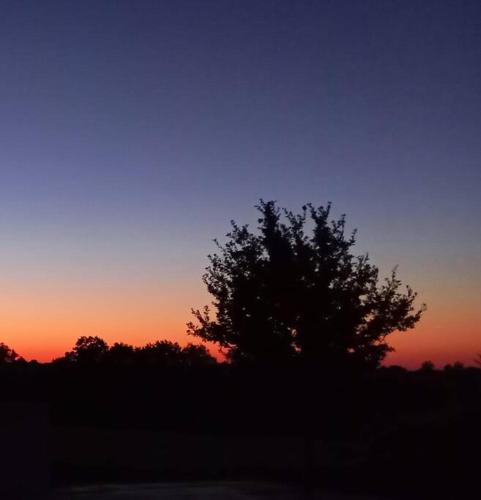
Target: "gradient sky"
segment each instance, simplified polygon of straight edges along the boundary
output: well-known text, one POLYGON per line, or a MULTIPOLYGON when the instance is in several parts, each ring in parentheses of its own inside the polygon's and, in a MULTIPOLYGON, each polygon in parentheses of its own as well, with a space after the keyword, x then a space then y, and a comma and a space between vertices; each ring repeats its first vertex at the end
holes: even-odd
POLYGON ((3 0, 0 7, 0 338, 25 357, 46 360, 64 353, 80 335, 98 334, 107 340, 141 344, 161 337, 186 342, 185 325, 191 310, 210 300, 200 279, 215 237, 222 237, 229 228, 229 219, 256 224, 254 205, 261 196, 295 210, 308 200, 318 205, 332 200, 335 215, 346 212, 350 226, 359 228, 358 253, 366 251, 385 274, 398 263, 400 278, 416 289, 430 308, 415 331, 391 337, 397 350, 387 361, 414 367, 427 358, 440 365, 460 359, 469 363, 481 347, 481 2, 457 0, 381 1, 120 0, 42 1, 3 0))

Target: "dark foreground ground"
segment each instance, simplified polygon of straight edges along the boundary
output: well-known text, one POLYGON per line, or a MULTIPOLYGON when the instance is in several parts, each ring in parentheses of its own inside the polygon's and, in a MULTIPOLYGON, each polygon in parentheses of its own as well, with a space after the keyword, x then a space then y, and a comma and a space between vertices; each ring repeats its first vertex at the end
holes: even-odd
POLYGON ((184 483, 124 485, 103 485, 87 487, 62 489, 56 491, 52 496, 52 500, 165 500, 244 500, 271 500, 304 499, 308 498, 314 500, 374 500, 375 497, 361 496, 354 496, 318 490, 308 494, 298 487, 258 482, 194 482, 184 483))
POLYGON ((481 369, 457 367, 410 372, 398 367, 384 368, 359 376, 354 373, 316 374, 306 393, 302 371, 256 370, 217 365, 199 370, 135 366, 71 366, 16 364, 0 368, 0 500, 32 500, 53 486, 57 500, 65 498, 105 499, 208 498, 301 498, 302 484, 313 484, 320 490, 310 498, 342 499, 351 498, 464 500, 478 497, 481 466, 481 369), (102 487, 91 485, 130 485, 102 487))

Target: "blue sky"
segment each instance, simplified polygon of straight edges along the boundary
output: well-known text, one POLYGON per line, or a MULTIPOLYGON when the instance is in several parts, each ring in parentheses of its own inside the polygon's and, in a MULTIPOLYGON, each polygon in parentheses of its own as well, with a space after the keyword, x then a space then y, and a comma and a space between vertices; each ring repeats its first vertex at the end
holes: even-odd
MULTIPOLYGON (((23 348, 50 343, 59 351, 80 332, 65 321, 65 333, 51 340, 48 331, 55 318, 54 306, 71 293, 76 304, 92 310, 91 298, 108 294, 107 302, 121 294, 128 298, 133 281, 151 306, 152 324, 124 333, 125 317, 100 306, 80 324, 86 329, 129 339, 171 335, 181 339, 190 308, 207 300, 200 279, 213 238, 226 234, 230 219, 255 223, 254 205, 259 198, 273 199, 294 210, 307 201, 317 204, 333 201, 335 214, 346 212, 350 223, 359 228, 359 251, 368 251, 385 272, 399 262, 401 275, 422 293, 431 310, 425 322, 440 334, 425 333, 435 349, 436 339, 447 340, 445 310, 451 296, 460 302, 451 319, 454 327, 459 314, 471 319, 463 340, 451 349, 467 359, 474 343, 481 345, 480 318, 473 313, 481 282, 481 248, 480 221, 481 157, 481 5, 476 1, 192 1, 2 1, 0 21, 0 218, 0 270, 7 299, 15 289, 20 300, 31 301, 39 289, 53 301, 33 307, 28 326, 13 306, 5 312, 8 321, 0 325, 0 336, 23 348), (75 296, 72 283, 85 290, 85 295, 75 296)), ((147 313, 141 306, 131 306, 130 317, 147 313)))

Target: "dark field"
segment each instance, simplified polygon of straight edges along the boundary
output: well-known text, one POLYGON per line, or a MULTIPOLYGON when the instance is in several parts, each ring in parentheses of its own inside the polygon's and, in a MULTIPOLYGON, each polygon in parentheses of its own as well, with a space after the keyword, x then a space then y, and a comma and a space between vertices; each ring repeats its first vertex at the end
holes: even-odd
MULTIPOLYGON (((411 372, 398 368, 382 368, 361 376, 347 373, 332 380, 324 373, 318 373, 307 386, 295 371, 246 370, 220 365, 195 369, 120 367, 89 368, 28 364, 19 364, 1 369, 2 410, 19 402, 46 410, 49 429, 43 435, 47 437, 51 485, 61 498, 87 497, 94 491, 98 498, 287 498, 305 490, 351 495, 385 498, 461 498, 476 488, 481 462, 481 369, 457 368, 411 372), (142 496, 134 497, 131 488, 140 488, 142 496)), ((10 435, 3 461, 27 464, 35 454, 34 439, 27 442, 10 435)), ((28 474, 23 472, 17 483, 23 485, 28 474)))

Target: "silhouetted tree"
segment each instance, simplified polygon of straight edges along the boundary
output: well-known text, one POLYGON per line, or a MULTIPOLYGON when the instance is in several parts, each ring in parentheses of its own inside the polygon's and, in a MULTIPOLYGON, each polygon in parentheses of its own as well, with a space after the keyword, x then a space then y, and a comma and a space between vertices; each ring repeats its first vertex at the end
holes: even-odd
POLYGON ((178 343, 164 340, 146 344, 145 346, 141 347, 136 350, 139 362, 140 363, 146 365, 169 366, 181 365, 182 349, 178 343))
POLYGON ((216 363, 215 357, 211 356, 205 345, 198 345, 190 343, 182 348, 182 354, 183 362, 186 366, 193 367, 198 367, 212 365, 216 363))
POLYGON ((433 362, 429 360, 423 362, 420 368, 421 371, 426 372, 431 372, 435 370, 435 366, 433 362))
POLYGON ((385 338, 395 330, 404 331, 414 327, 420 318, 425 306, 417 310, 413 307, 416 295, 408 285, 403 293, 395 271, 379 285, 378 269, 370 263, 367 255, 355 256, 351 253, 355 240, 355 232, 346 238, 344 216, 337 220, 330 220, 330 206, 316 208, 310 204, 303 207, 299 216, 287 210, 281 211, 274 202, 261 202, 257 208, 261 214, 257 233, 251 232, 247 225, 240 226, 233 222, 226 245, 216 243, 220 252, 209 256, 210 264, 203 278, 208 290, 214 296, 215 319, 206 305, 203 311, 192 310, 197 322, 188 324, 188 332, 206 341, 217 343, 224 349, 231 360, 270 361, 281 362, 298 358, 312 364, 339 366, 351 361, 376 367, 390 349, 385 338))
POLYGON ((20 359, 17 353, 12 349, 5 344, 1 342, 0 343, 0 364, 5 364, 12 363, 20 359))
POLYGON ((113 364, 118 365, 130 365, 134 363, 136 359, 136 353, 135 348, 131 345, 120 342, 121 343, 116 342, 109 348, 107 356, 108 361, 113 364))
POLYGON ((162 340, 144 346, 136 349, 136 354, 138 362, 145 365, 153 365, 167 367, 178 367, 182 366, 189 367, 199 367, 217 363, 216 361, 210 354, 204 345, 189 344, 183 348, 176 342, 162 340))
POLYGON ((109 348, 108 344, 104 340, 97 336, 81 336, 76 342, 75 346, 72 351, 66 353, 65 356, 66 361, 73 362, 80 364, 87 365, 98 364, 105 361, 109 348))

